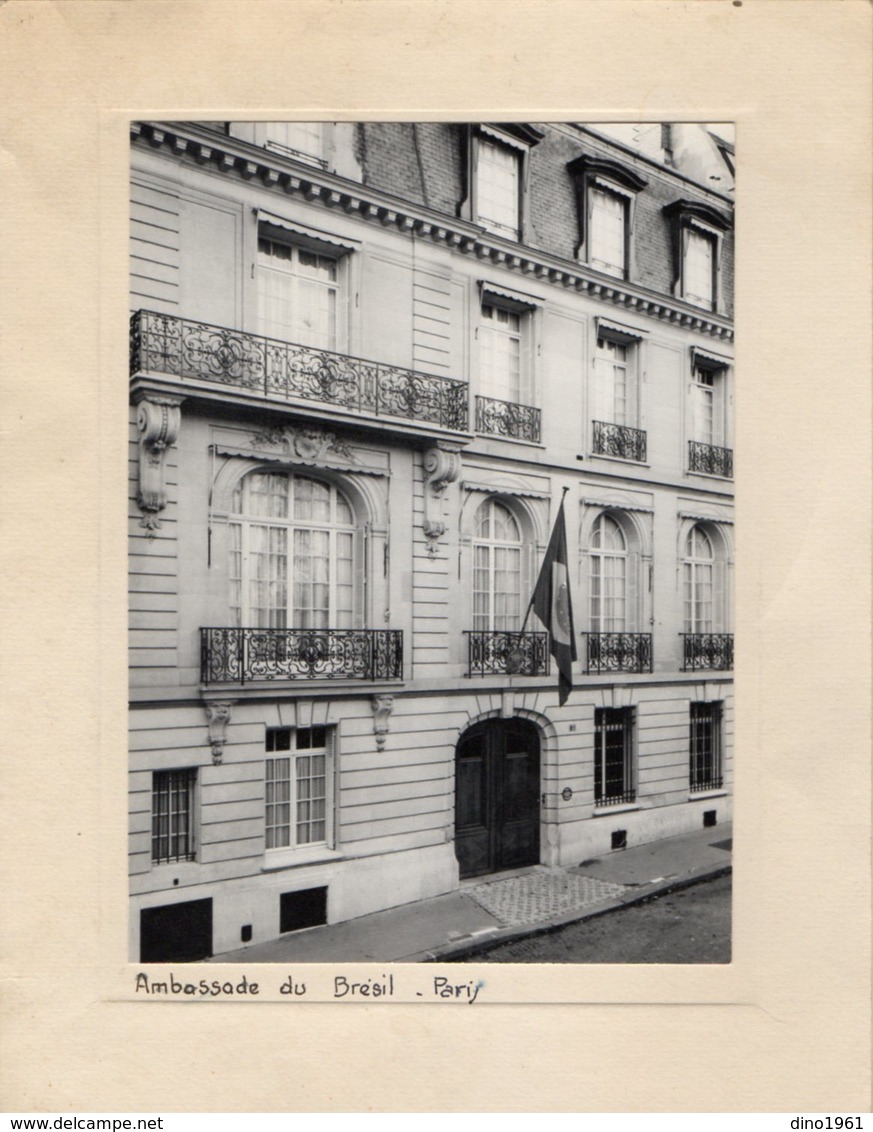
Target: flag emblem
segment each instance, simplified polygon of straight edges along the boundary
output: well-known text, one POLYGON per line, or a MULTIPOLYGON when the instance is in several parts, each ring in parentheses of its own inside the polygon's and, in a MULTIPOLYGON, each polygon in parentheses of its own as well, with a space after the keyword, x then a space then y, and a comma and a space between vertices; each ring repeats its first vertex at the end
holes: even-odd
POLYGON ((572 664, 577 658, 569 581, 567 548, 563 501, 563 496, 558 513, 531 601, 531 607, 550 634, 550 652, 555 659, 559 674, 559 703, 563 705, 572 689, 572 664))

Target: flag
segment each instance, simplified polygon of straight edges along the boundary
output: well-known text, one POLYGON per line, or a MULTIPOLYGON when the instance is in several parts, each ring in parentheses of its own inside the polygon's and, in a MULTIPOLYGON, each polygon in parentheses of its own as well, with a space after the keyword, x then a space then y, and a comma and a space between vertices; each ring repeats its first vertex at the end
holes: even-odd
POLYGON ((559 674, 559 703, 563 706, 572 688, 572 664, 577 658, 569 583, 567 545, 563 501, 563 497, 531 601, 533 610, 550 633, 550 652, 555 659, 559 674))

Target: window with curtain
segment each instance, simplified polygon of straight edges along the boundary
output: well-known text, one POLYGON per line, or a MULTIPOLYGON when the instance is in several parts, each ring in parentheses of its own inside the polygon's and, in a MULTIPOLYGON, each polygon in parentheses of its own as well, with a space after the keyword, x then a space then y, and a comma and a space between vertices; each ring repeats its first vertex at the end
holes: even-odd
POLYGON ((269 238, 262 234, 258 241, 258 268, 257 273, 259 330, 264 336, 331 351, 338 349, 339 263, 335 257, 269 238))
POLYGON ((317 122, 271 122, 262 124, 256 129, 262 144, 267 148, 273 149, 310 164, 325 165, 325 123, 317 122))
POLYGON ((682 282, 683 297, 689 302, 711 310, 714 303, 715 289, 714 284, 715 252, 714 239, 708 235, 691 228, 685 228, 685 243, 682 282))
POLYGON ((589 241, 588 260, 591 266, 606 273, 619 277, 625 277, 627 265, 627 221, 628 201, 622 195, 592 186, 589 195, 589 241))
POLYGON ((520 176, 521 154, 513 149, 481 138, 478 143, 477 176, 477 216, 479 223, 490 231, 518 240, 520 229, 520 176))
POLYGON ((683 563, 684 585, 685 633, 710 633, 714 631, 714 592, 715 558, 711 540, 701 526, 697 525, 690 530, 685 547, 685 558, 683 563))
POLYGON ((265 848, 271 850, 327 843, 330 836, 330 765, 332 733, 327 727, 317 726, 306 728, 272 728, 266 734, 265 791, 265 848))
POLYGON ((592 530, 590 556, 589 615, 591 633, 625 632, 627 620, 627 546, 624 534, 618 522, 605 512, 597 517, 592 530))
POLYGON ((594 369, 593 419, 616 425, 636 426, 635 347, 631 344, 600 336, 597 340, 594 369))
POLYGON ((524 386, 523 314, 483 301, 479 331, 480 392, 484 396, 518 404, 526 400, 524 386))
POLYGON ((354 627, 355 593, 354 515, 348 501, 333 485, 298 474, 272 471, 250 473, 242 479, 234 492, 230 518, 230 607, 233 623, 241 627, 314 629, 354 627))
POLYGON ((476 515, 473 548, 474 573, 473 582, 473 631, 511 631, 520 629, 521 601, 522 542, 518 522, 505 505, 494 499, 487 499, 480 507, 476 515))

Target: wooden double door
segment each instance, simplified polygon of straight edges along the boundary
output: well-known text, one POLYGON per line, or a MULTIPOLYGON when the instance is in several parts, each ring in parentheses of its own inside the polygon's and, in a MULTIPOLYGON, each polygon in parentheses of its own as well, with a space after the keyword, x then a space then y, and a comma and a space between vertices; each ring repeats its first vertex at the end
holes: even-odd
POLYGON ((539 863, 540 849, 540 744, 536 727, 523 720, 488 720, 476 725, 462 735, 456 748, 455 803, 455 844, 461 879, 539 863))

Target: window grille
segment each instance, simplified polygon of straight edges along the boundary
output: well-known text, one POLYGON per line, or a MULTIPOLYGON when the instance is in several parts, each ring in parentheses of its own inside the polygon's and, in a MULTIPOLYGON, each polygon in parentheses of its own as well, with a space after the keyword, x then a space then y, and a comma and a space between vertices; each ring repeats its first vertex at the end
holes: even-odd
POLYGON ((197 774, 196 769, 154 772, 152 792, 152 860, 153 864, 168 863, 195 859, 193 827, 194 805, 194 794, 197 774))

